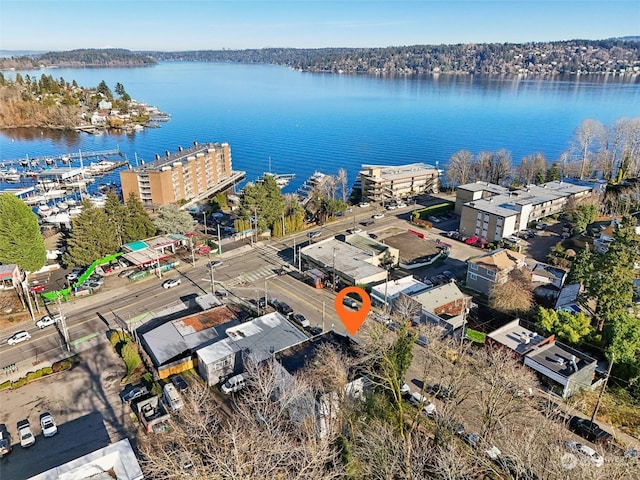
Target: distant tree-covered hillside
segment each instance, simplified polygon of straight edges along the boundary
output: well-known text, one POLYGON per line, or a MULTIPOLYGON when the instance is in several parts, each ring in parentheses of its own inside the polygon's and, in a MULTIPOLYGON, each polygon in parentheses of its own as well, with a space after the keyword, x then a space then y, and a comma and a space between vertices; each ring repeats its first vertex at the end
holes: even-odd
POLYGON ((28 69, 53 66, 68 67, 123 67, 146 66, 155 65, 157 61, 147 55, 133 52, 123 49, 80 49, 71 51, 55 52, 50 52, 42 54, 20 56, 0 59, 0 69, 7 69, 11 68, 22 69, 28 69))
POLYGON ((238 50, 219 50, 168 52, 144 52, 160 61, 203 61, 276 64, 313 72, 411 75, 440 73, 498 75, 528 74, 549 76, 573 74, 595 74, 612 73, 621 74, 640 73, 640 42, 616 39, 598 41, 578 40, 543 43, 509 44, 495 44, 421 45, 378 48, 332 48, 310 49, 278 48, 238 50))

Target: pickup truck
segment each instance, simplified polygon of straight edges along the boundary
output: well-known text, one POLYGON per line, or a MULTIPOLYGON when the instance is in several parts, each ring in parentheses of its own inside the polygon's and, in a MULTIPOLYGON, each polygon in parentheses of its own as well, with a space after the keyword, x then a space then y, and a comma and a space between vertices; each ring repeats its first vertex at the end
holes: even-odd
POLYGON ((11 452, 12 449, 11 444, 11 440, 10 435, 7 430, 5 424, 0 424, 0 458, 7 454, 11 452))

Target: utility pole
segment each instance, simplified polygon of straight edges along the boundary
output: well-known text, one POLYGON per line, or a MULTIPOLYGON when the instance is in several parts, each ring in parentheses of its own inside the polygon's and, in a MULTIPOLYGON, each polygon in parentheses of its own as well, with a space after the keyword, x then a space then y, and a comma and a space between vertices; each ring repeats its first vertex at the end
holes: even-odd
POLYGON ((285 231, 285 221, 284 212, 283 210, 282 217, 282 236, 284 237, 286 232, 285 231))
POLYGON ((221 241, 222 241, 220 233, 220 225, 218 222, 217 226, 218 244, 218 254, 221 255, 222 255, 222 250, 221 241))
POLYGON ((324 333, 325 327, 325 302, 323 299, 322 308, 322 330, 324 333))
POLYGON ((293 236, 293 263, 295 267, 296 261, 296 247, 295 242, 296 238, 297 237, 293 236))
POLYGON ((214 267, 209 262, 211 281, 211 293, 215 295, 215 288, 214 271, 214 267))
POLYGON ((69 332, 66 323, 66 319, 61 310, 61 306, 60 295, 57 296, 57 301, 59 320, 61 323, 61 328, 68 352, 70 351, 70 343, 69 332))
POLYGON ((389 270, 387 270, 386 273, 385 291, 384 294, 384 311, 386 315, 388 312, 388 292, 389 274, 389 270))
POLYGON ((336 276, 335 261, 336 253, 336 249, 334 246, 333 251, 333 263, 332 267, 333 273, 333 290, 335 293, 336 289, 336 276))
POLYGON ((207 235, 207 227, 206 216, 206 212, 203 212, 204 229, 204 234, 207 235))
POLYGON ((193 241, 191 237, 190 238, 190 245, 191 255, 192 265, 195 269, 195 258, 193 245, 193 241))
POLYGON ((301 271, 301 252, 300 254, 301 247, 298 247, 298 270, 301 271))
POLYGON ((601 402, 601 399, 603 395, 611 373, 614 360, 613 353, 609 362, 609 366, 607 372, 602 388, 600 392, 595 406, 590 420, 592 425, 595 418, 601 402))
POLYGON ((267 281, 265 278, 265 298, 264 296, 265 302, 265 310, 266 312, 266 308, 268 301, 267 285, 267 281))

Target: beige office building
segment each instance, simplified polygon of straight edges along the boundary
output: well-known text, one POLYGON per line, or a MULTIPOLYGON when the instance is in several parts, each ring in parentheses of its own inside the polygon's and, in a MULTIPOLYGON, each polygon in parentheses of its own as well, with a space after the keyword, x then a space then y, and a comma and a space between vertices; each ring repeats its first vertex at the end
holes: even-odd
POLYGON ((185 149, 178 147, 178 151, 174 153, 166 151, 164 156, 156 155, 155 160, 130 169, 121 171, 120 175, 123 197, 126 200, 132 192, 140 198, 145 207, 154 207, 179 202, 190 202, 206 198, 233 185, 244 177, 245 172, 232 171, 230 147, 227 143, 213 143, 199 144, 195 141, 192 146, 185 149))

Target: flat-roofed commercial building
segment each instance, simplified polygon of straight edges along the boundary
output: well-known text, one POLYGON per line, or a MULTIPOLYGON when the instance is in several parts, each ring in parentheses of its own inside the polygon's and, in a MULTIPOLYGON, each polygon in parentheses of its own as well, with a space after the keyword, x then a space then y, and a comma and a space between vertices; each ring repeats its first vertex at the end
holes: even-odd
POLYGON ((213 143, 199 144, 195 141, 193 146, 185 149, 179 147, 176 153, 165 152, 165 156, 157 155, 154 161, 120 172, 123 196, 126 200, 132 192, 142 201, 143 205, 149 207, 165 205, 182 201, 189 202, 203 199, 229 187, 243 178, 246 172, 232 171, 232 165, 230 147, 227 143, 213 143))
POLYGON ((362 193, 362 200, 377 202, 403 198, 424 193, 437 193, 439 186, 439 170, 430 164, 419 163, 397 166, 364 166, 359 174, 362 193))

